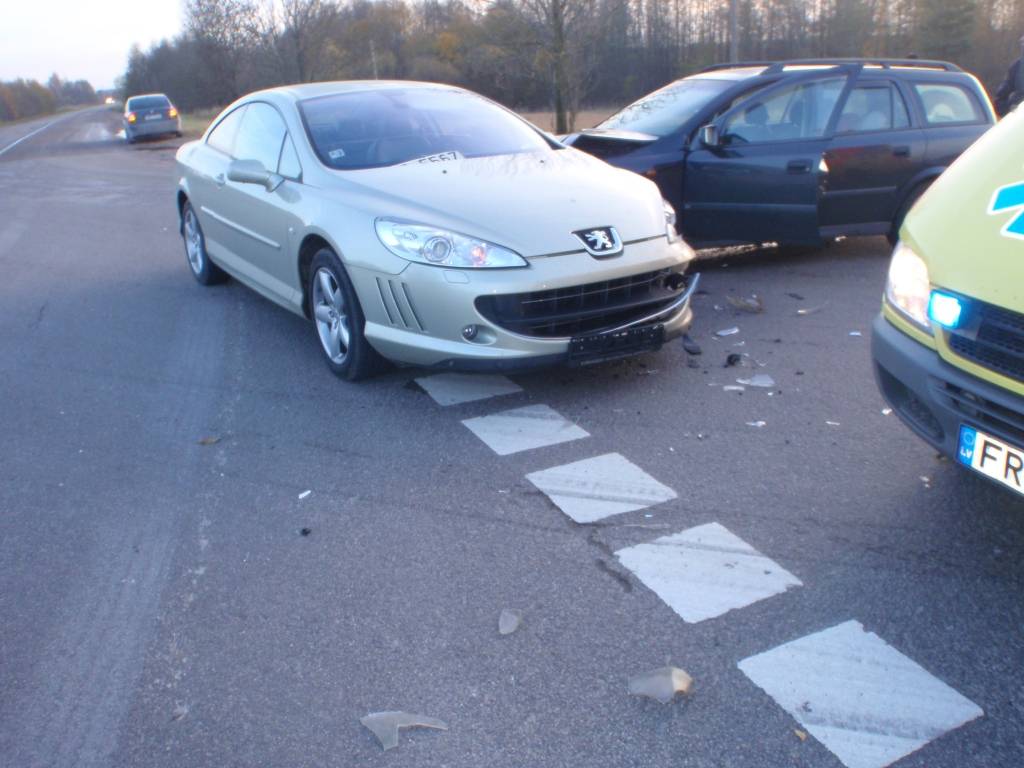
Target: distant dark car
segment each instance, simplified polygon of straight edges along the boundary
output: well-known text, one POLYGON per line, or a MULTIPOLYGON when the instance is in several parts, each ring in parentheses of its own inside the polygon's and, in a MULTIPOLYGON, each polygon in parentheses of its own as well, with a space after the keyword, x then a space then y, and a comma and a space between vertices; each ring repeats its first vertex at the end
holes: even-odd
POLYGON ((770 242, 810 246, 840 235, 885 235, 894 238, 906 212, 927 186, 959 155, 995 122, 995 115, 985 91, 973 76, 944 61, 891 60, 809 60, 747 63, 718 66, 674 82, 628 106, 593 129, 565 137, 565 143, 654 180, 678 213, 678 227, 687 241, 696 246, 770 242))
POLYGON ((133 143, 140 137, 173 134, 181 137, 181 122, 179 112, 167 96, 163 94, 148 94, 129 97, 126 101, 123 119, 126 140, 129 144, 133 143))

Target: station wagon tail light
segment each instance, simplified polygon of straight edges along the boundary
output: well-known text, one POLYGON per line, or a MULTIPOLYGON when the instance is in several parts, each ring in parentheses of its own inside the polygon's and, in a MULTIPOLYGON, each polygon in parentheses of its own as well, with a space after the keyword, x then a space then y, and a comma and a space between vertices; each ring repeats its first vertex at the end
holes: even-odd
POLYGON ((885 296, 888 303, 904 317, 925 333, 931 333, 929 321, 929 308, 931 297, 931 288, 926 264, 912 248, 901 241, 894 250, 888 274, 885 296))
POLYGON ((129 123, 132 123, 136 122, 137 118, 136 114, 133 112, 129 112, 127 115, 127 119, 129 123))
POLYGON ((382 244, 393 254, 409 261, 450 268, 511 268, 528 266, 527 262, 518 254, 501 246, 486 241, 428 225, 389 219, 378 219, 375 223, 376 233, 382 244))
POLYGON ((178 110, 174 107, 173 106, 169 108, 168 113, 168 117, 170 118, 174 118, 178 116, 178 110))

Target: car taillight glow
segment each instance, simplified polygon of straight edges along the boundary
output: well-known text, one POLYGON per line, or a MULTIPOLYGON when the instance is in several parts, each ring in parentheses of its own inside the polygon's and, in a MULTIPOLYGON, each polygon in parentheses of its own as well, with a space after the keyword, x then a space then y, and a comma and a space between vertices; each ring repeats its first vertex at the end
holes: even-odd
POLYGON ((168 117, 170 118, 174 118, 178 116, 178 111, 176 108, 172 107, 168 110, 168 117))
POLYGON ((135 113, 131 112, 127 114, 127 118, 128 122, 133 123, 136 121, 137 117, 135 113))

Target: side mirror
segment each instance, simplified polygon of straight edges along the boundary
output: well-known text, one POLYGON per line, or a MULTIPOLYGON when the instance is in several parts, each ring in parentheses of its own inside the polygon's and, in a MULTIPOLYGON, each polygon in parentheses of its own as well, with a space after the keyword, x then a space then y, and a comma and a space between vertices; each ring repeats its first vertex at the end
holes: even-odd
POLYGON ((232 160, 229 165, 227 175, 229 180, 241 183, 248 183, 262 185, 270 192, 276 190, 284 181, 283 177, 265 169, 259 161, 248 159, 232 160))
POLYGON ((700 131, 700 140, 703 145, 709 147, 719 147, 721 144, 721 138, 718 127, 713 124, 709 124, 702 127, 700 131))

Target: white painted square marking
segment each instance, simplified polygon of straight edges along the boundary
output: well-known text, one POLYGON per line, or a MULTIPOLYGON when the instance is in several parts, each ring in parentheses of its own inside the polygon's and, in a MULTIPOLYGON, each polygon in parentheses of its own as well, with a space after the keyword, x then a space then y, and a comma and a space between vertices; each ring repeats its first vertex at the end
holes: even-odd
POLYGON ((578 523, 590 523, 612 515, 645 508, 677 497, 675 492, 617 453, 603 455, 528 474, 527 479, 543 492, 566 514, 578 523))
POLYGON ((461 422, 500 456, 588 437, 589 433, 571 422, 546 405, 532 405, 501 412, 496 414, 465 420, 461 422))
POLYGON ((616 557, 688 623, 696 623, 754 603, 802 584, 800 580, 717 523, 709 523, 616 552, 616 557))
POLYGON ((440 406, 447 406, 521 392, 522 388, 504 376, 494 375, 455 373, 443 373, 414 379, 440 406))
POLYGON ((739 662, 739 668, 849 768, 882 768, 911 753, 945 733, 983 715, 982 709, 854 621, 850 621, 793 641, 739 662))

